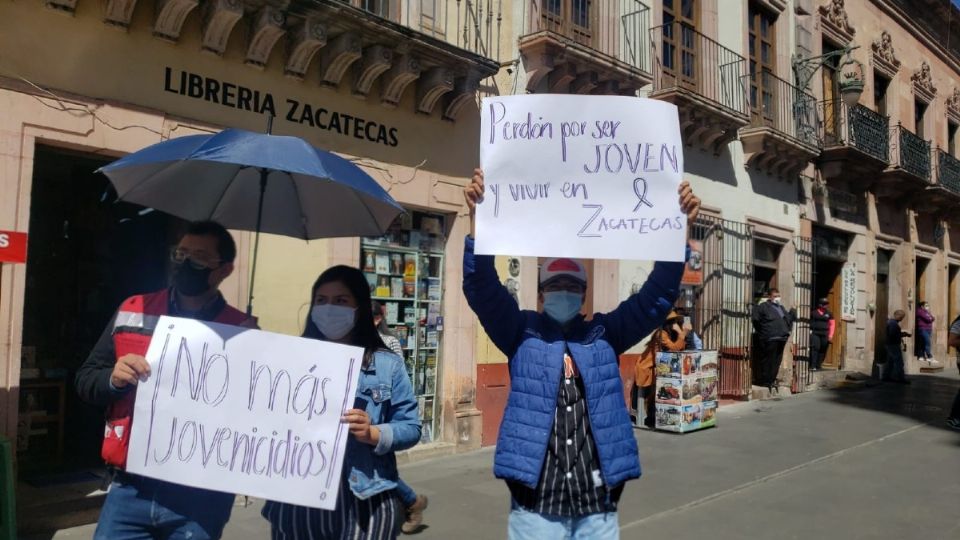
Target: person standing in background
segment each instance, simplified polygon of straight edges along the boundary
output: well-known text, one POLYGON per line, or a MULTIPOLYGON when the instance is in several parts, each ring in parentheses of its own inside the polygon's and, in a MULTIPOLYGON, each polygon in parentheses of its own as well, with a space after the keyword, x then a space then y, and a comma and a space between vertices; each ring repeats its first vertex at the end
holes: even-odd
POLYGON ((775 387, 786 344, 789 340, 793 325, 796 319, 796 310, 792 308, 788 311, 783 307, 779 289, 773 288, 769 290, 767 300, 761 303, 754 308, 752 315, 752 322, 757 335, 759 348, 760 362, 759 384, 766 387, 772 392, 775 387))
MULTIPOLYGON (((405 508, 406 513, 404 522, 401 527, 401 531, 406 534, 417 532, 423 521, 423 514, 428 505, 428 497, 418 494, 398 476, 397 483, 397 492, 405 508)), ((374 324, 380 336, 387 348, 402 358, 405 358, 404 351, 401 342, 390 330, 386 323, 384 306, 376 301, 371 301, 374 324)))
POLYGON ((916 312, 916 320, 917 338, 915 344, 915 354, 920 361, 933 362, 932 345, 933 326, 936 319, 929 310, 929 304, 922 300, 918 305, 916 312))
POLYGON ((687 331, 683 329, 681 325, 682 317, 675 311, 671 311, 663 325, 652 334, 644 350, 637 361, 635 368, 635 381, 640 395, 630 401, 636 401, 639 415, 641 409, 644 413, 644 426, 651 428, 655 427, 656 356, 660 352, 678 352, 687 348, 686 343, 687 331))
POLYGON ((900 324, 907 315, 903 310, 896 310, 892 318, 888 320, 886 328, 886 338, 885 345, 887 353, 887 364, 882 381, 893 382, 903 384, 910 384, 910 381, 905 378, 903 353, 904 349, 903 341, 903 337, 910 336, 911 334, 902 330, 900 324))
POLYGON ((836 322, 832 314, 828 309, 828 298, 819 298, 816 309, 811 314, 810 369, 817 372, 821 367, 825 358, 828 347, 832 343, 836 326, 836 322))
MULTIPOLYGON (((948 336, 948 345, 954 348, 956 355, 956 364, 959 372, 960 370, 960 317, 957 317, 950 325, 948 336)), ((947 420, 948 427, 956 430, 960 430, 960 390, 956 396, 949 416, 947 420)))

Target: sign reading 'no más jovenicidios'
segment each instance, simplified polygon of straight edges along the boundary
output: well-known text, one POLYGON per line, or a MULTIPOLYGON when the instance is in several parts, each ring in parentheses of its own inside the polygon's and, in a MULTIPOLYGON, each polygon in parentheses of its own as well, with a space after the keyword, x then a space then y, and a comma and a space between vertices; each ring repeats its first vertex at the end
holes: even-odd
POLYGON ((335 509, 349 427, 339 419, 353 405, 364 351, 360 348, 201 321, 164 316, 159 321, 146 356, 152 370, 149 378, 138 385, 127 465, 129 472, 180 484, 330 510, 335 509))
POLYGON ((485 175, 486 195, 477 210, 476 252, 485 254, 683 261, 685 252, 686 219, 679 205, 677 192, 683 173, 683 154, 676 106, 655 100, 616 96, 531 95, 488 98, 482 101, 480 160, 485 175))

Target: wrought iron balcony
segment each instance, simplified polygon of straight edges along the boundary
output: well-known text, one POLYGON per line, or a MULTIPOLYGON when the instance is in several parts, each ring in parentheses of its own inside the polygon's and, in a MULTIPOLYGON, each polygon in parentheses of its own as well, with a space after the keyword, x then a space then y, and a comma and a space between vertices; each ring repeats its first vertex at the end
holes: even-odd
POLYGON ((629 94, 650 83, 650 53, 646 38, 649 27, 650 8, 639 0, 606 0, 602 2, 586 0, 524 0, 524 31, 518 42, 527 75, 527 90, 557 93, 572 93, 629 94))
POLYGON ((760 72, 743 76, 743 86, 747 88, 751 115, 750 126, 740 129, 740 139, 743 144, 747 165, 783 176, 793 176, 798 173, 820 152, 820 137, 817 118, 818 110, 816 100, 812 95, 765 70, 760 72))
POLYGON ((749 108, 746 89, 743 85, 747 64, 743 57, 689 26, 677 21, 650 29, 651 42, 654 49, 653 76, 653 90, 651 97, 672 102, 679 106, 685 139, 690 143, 697 144, 719 153, 726 143, 736 138, 738 129, 749 123, 749 108))
POLYGON ((960 199, 960 161, 950 153, 938 148, 933 153, 933 162, 935 174, 935 180, 925 188, 922 200, 924 207, 937 216, 955 215, 960 199))
POLYGON ((960 160, 948 153, 940 149, 936 149, 937 161, 937 185, 951 192, 960 198, 960 160))
POLYGON ((891 128, 891 166, 902 170, 909 174, 926 182, 930 182, 931 174, 931 143, 921 138, 899 124, 891 128))
POLYGON ((823 102, 823 140, 825 148, 837 146, 849 146, 885 163, 889 161, 889 137, 888 118, 859 104, 849 107, 838 99, 823 102))
POLYGON ((888 118, 859 104, 848 108, 840 99, 821 102, 823 151, 820 158, 822 172, 826 178, 843 177, 853 187, 867 187, 875 181, 878 174, 886 168, 889 163, 890 133, 888 118))
POLYGON ((468 51, 490 58, 499 59, 499 39, 503 15, 500 4, 485 0, 468 1, 460 0, 333 0, 353 6, 387 20, 410 28, 420 33, 446 41, 468 51))

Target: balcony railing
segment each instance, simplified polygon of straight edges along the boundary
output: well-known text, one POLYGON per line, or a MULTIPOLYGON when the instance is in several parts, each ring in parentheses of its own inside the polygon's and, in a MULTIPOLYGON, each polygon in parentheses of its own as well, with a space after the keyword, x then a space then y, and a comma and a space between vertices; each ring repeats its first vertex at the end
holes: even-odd
POLYGON ((830 100, 821 103, 822 107, 823 127, 823 143, 825 148, 841 146, 848 146, 856 149, 883 162, 889 162, 890 131, 888 125, 888 118, 859 104, 849 107, 840 100, 830 100))
POLYGON ((650 24, 650 8, 639 0, 605 0, 601 2, 584 0, 527 0, 525 35, 546 31, 553 33, 646 73, 650 73, 650 53, 646 37, 650 24))
POLYGON ((936 152, 937 158, 937 183, 942 187, 952 192, 957 195, 960 195, 960 160, 948 153, 938 148, 936 152))
POLYGON ((501 2, 494 0, 336 0, 359 8, 385 19, 411 28, 419 32, 448 42, 462 49, 496 60, 500 58, 499 42, 502 18, 501 2))
POLYGON ((925 140, 898 124, 891 128, 891 164, 899 167, 910 174, 926 181, 930 181, 931 165, 931 143, 925 140))
POLYGON ((751 127, 769 127, 792 138, 811 146, 820 147, 820 140, 817 117, 818 113, 817 102, 812 95, 765 70, 761 72, 742 76, 743 87, 747 88, 751 115, 751 127))
POLYGON ((654 92, 676 89, 685 89, 698 95, 728 112, 743 116, 748 114, 748 104, 747 93, 743 85, 743 77, 746 73, 746 62, 743 57, 685 24, 677 21, 650 29, 651 41, 654 51, 654 92))

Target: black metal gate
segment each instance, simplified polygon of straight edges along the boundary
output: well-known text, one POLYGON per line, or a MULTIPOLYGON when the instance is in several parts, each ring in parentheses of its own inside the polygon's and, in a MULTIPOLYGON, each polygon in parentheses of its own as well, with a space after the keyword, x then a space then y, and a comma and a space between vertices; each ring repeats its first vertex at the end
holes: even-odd
POLYGON ((796 393, 803 392, 812 381, 810 369, 810 319, 813 302, 815 257, 812 238, 802 237, 795 237, 793 241, 795 249, 795 266, 793 275, 794 299, 798 317, 793 332, 793 361, 791 392, 796 393))
POLYGON ((753 257, 753 228, 750 224, 726 220, 711 216, 700 216, 691 231, 691 238, 702 243, 703 253, 703 283, 694 289, 694 327, 703 340, 705 349, 718 351, 720 383, 719 391, 722 396, 740 398, 748 396, 751 388, 751 371, 750 366, 752 329, 750 311, 753 293, 752 265, 753 257))

